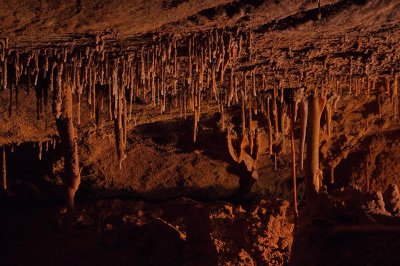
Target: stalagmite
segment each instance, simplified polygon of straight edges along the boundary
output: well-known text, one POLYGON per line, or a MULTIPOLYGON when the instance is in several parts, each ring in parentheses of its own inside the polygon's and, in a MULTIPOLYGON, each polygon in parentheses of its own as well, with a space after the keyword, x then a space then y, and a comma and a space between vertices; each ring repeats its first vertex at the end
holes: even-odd
POLYGON ((235 148, 233 147, 232 138, 232 128, 228 128, 227 133, 227 141, 228 151, 232 159, 237 163, 244 166, 247 172, 246 178, 246 182, 240 184, 240 188, 242 192, 247 193, 249 192, 254 182, 258 180, 258 162, 260 154, 259 143, 259 139, 258 141, 259 135, 257 130, 253 136, 255 144, 255 149, 253 154, 246 153, 246 148, 248 148, 250 144, 249 135, 251 134, 246 133, 241 135, 240 143, 239 147, 238 152, 235 152, 235 148))

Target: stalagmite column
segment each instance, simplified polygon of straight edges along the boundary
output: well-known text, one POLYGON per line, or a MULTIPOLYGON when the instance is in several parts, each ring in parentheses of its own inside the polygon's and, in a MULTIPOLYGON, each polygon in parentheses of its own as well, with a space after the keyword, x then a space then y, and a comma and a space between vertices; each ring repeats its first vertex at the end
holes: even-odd
POLYGON ((69 210, 73 212, 75 194, 78 189, 80 182, 79 160, 76 130, 73 124, 72 95, 72 91, 70 86, 63 83, 63 64, 58 65, 57 81, 57 85, 54 91, 53 106, 53 113, 55 117, 58 132, 61 142, 64 159, 64 181, 66 185, 68 205, 69 210))
POLYGON ((114 62, 113 83, 113 90, 115 93, 114 98, 115 96, 115 105, 114 128, 118 159, 119 159, 119 167, 121 170, 123 161, 127 157, 125 153, 126 143, 126 122, 125 124, 126 118, 126 104, 122 79, 123 77, 123 73, 122 69, 118 69, 118 62, 114 62))
POLYGON ((320 97, 315 94, 309 96, 309 110, 308 114, 307 135, 307 164, 306 189, 306 193, 308 201, 311 201, 316 198, 316 197, 319 192, 322 175, 321 171, 319 168, 319 156, 320 134, 320 123, 321 115, 326 103, 326 96, 324 95, 320 97))

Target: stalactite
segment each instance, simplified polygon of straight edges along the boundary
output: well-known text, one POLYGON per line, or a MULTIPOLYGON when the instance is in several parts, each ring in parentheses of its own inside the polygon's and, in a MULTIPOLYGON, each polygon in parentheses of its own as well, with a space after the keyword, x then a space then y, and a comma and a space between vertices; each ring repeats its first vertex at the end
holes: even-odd
POLYGON ((383 106, 385 103, 386 97, 385 92, 385 88, 381 87, 379 90, 377 97, 377 101, 378 107, 379 118, 382 118, 383 116, 383 106))
MULTIPOLYGON (((298 104, 301 109, 299 163, 302 171, 304 167, 305 145, 308 136, 307 147, 316 141, 317 136, 312 137, 317 118, 314 98, 305 98, 304 87, 295 91, 299 93, 293 107, 283 100, 286 85, 298 83, 305 86, 318 79, 323 86, 332 81, 332 89, 337 94, 343 93, 347 88, 357 96, 364 93, 377 95, 380 113, 379 117, 383 116, 382 110, 386 110, 383 105, 391 96, 392 111, 395 119, 399 118, 398 73, 387 76, 387 69, 383 65, 392 62, 393 58, 381 62, 382 66, 376 66, 379 62, 382 52, 375 56, 375 63, 368 60, 365 66, 361 65, 358 54, 345 63, 344 70, 340 69, 341 65, 335 66, 333 58, 323 57, 323 72, 320 72, 322 66, 317 63, 301 70, 298 78, 292 79, 298 69, 274 58, 274 50, 264 73, 258 73, 265 66, 261 64, 242 65, 243 60, 250 59, 254 56, 252 49, 252 29, 232 33, 224 29, 215 29, 211 31, 196 34, 178 39, 174 36, 159 36, 154 38, 152 43, 139 48, 132 54, 130 50, 126 51, 123 45, 114 47, 105 53, 103 37, 96 36, 96 46, 87 47, 32 49, 28 51, 10 50, 3 45, 1 87, 10 91, 10 98, 7 107, 10 114, 16 110, 21 99, 20 90, 27 82, 27 93, 33 83, 38 90, 38 114, 46 107, 47 87, 54 95, 53 107, 56 120, 66 118, 57 125, 61 139, 65 152, 69 149, 75 152, 75 143, 68 134, 60 132, 63 126, 74 131, 73 123, 68 120, 73 115, 62 106, 67 105, 69 91, 77 94, 76 119, 77 124, 81 125, 81 112, 96 117, 96 124, 99 125, 104 96, 106 104, 108 92, 108 116, 114 123, 119 166, 126 155, 127 127, 132 115, 134 102, 138 109, 144 106, 146 113, 151 100, 151 105, 163 114, 170 111, 172 115, 179 104, 179 115, 186 118, 187 114, 193 112, 193 142, 198 138, 200 116, 204 108, 204 104, 218 106, 221 113, 221 126, 224 131, 230 113, 228 109, 236 103, 241 109, 241 127, 243 138, 240 145, 250 149, 241 151, 241 155, 235 161, 244 160, 245 154, 256 155, 257 130, 254 125, 262 120, 268 131, 269 155, 274 157, 276 169, 278 164, 279 148, 290 133, 293 157, 293 175, 296 175, 295 162, 293 124, 297 119, 298 104), (178 53, 178 47, 182 45, 188 45, 189 54, 183 59, 178 53), (275 82, 272 96, 266 76, 269 82, 275 82), (383 89, 380 93, 376 93, 376 84, 383 89), (248 51, 248 58, 236 58, 242 56, 248 51), (230 75, 225 82, 224 74, 230 75)), ((334 103, 331 98, 317 100, 326 102, 326 122, 328 138, 332 135, 332 114, 334 110, 334 103)), ((306 163, 314 186, 316 175, 320 175, 319 167, 306 163)), ((44 143, 38 143, 40 159, 44 143)), ((70 172, 74 173, 76 165, 72 165, 70 172)), ((293 56, 293 52, 290 48, 287 56, 293 56)), ((71 154, 72 161, 76 163, 77 159, 71 154)), ((50 142, 45 142, 46 150, 50 142)))
POLYGON ((250 29, 249 28, 248 35, 248 51, 249 61, 253 60, 252 59, 252 53, 253 55, 252 46, 253 38, 252 34, 252 30, 250 29))
POLYGON ((348 84, 349 94, 353 93, 352 92, 352 88, 353 88, 352 84, 353 80, 353 59, 351 56, 349 63, 349 86, 348 84))
POLYGON ((273 135, 272 130, 273 132, 272 125, 270 117, 270 101, 271 97, 269 96, 267 99, 267 110, 266 114, 267 118, 268 134, 269 138, 269 155, 271 156, 273 152, 273 135))
POLYGON ((4 57, 3 62, 3 90, 6 90, 8 85, 8 66, 7 68, 8 64, 8 60, 7 57, 4 57))
POLYGON ((91 86, 91 91, 92 105, 91 116, 93 119, 96 115, 96 107, 97 103, 96 99, 96 90, 97 78, 96 71, 94 66, 91 67, 93 68, 92 75, 92 82, 90 86, 91 86))
POLYGON ((309 99, 305 98, 300 102, 301 114, 301 126, 300 145, 299 151, 300 157, 300 169, 303 170, 304 170, 304 159, 305 145, 307 128, 308 112, 308 100, 309 99))
POLYGON ((297 188, 296 167, 296 158, 295 141, 294 130, 294 126, 295 118, 294 120, 295 114, 294 104, 293 102, 292 106, 290 123, 291 133, 291 143, 292 163, 292 170, 293 190, 293 200, 294 216, 295 226, 297 226, 298 215, 297 200, 297 188))
POLYGON ((189 42, 188 47, 189 51, 188 58, 188 77, 187 82, 191 87, 193 86, 192 81, 192 37, 189 37, 189 42))
POLYGON ((234 93, 235 103, 238 103, 239 102, 238 91, 238 76, 236 75, 234 75, 234 93))
POLYGON ((399 104, 398 87, 398 74, 396 73, 394 74, 393 75, 393 89, 391 94, 391 98, 393 113, 395 119, 397 119, 399 116, 399 104))
POLYGON ((278 108, 277 103, 278 91, 274 83, 274 90, 273 97, 272 102, 273 100, 272 111, 274 116, 274 120, 275 136, 275 140, 277 140, 279 136, 278 118, 278 108))
POLYGON ((42 159, 42 143, 40 140, 38 143, 38 158, 40 162, 42 159))
POLYGON ((194 118, 193 134, 193 143, 196 143, 197 139, 198 124, 199 116, 198 108, 195 108, 194 113, 193 120, 194 118))
POLYGON ((255 69, 253 69, 252 72, 252 82, 253 96, 256 97, 257 95, 256 80, 255 69))
POLYGON ((300 88, 294 91, 294 106, 293 104, 294 111, 293 109, 294 117, 294 122, 296 122, 297 118, 299 102, 300 104, 304 99, 304 88, 300 88))
POLYGON ((217 97, 217 90, 216 73, 215 64, 213 64, 211 72, 211 77, 212 89, 212 93, 214 97, 215 100, 217 97))
POLYGON ((241 33, 239 33, 238 48, 238 57, 242 56, 241 55, 243 42, 243 38, 241 33))
POLYGON ((332 113, 332 107, 330 103, 328 102, 327 101, 326 108, 326 116, 327 130, 328 138, 331 138, 331 129, 332 113))
MULTIPOLYGON (((375 91, 376 87, 376 84, 377 78, 375 77, 372 78, 371 91, 375 91)), ((368 96, 369 94, 371 92, 368 92, 368 96)))
POLYGON ((227 105, 228 108, 231 107, 232 102, 234 97, 236 86, 235 88, 234 79, 234 69, 231 69, 229 84, 228 100, 227 105))
POLYGON ((322 16, 321 9, 321 2, 322 1, 318 0, 318 20, 321 20, 322 16))
POLYGON ((306 188, 306 192, 308 201, 311 202, 316 197, 319 192, 321 182, 322 178, 322 172, 319 168, 319 161, 320 129, 320 121, 322 112, 325 107, 326 101, 326 95, 319 96, 315 94, 309 96, 309 107, 307 129, 307 167, 306 188))
POLYGON ((1 150, 2 154, 2 187, 3 191, 6 191, 7 189, 7 171, 6 154, 6 146, 2 146, 1 150))
POLYGON ((221 116, 220 120, 221 124, 221 131, 225 131, 226 128, 225 123, 224 105, 223 104, 221 100, 220 106, 220 110, 221 116))
POLYGON ((254 134, 256 127, 255 122, 253 122, 252 115, 251 100, 249 100, 248 111, 248 124, 249 128, 248 132, 249 136, 250 154, 251 155, 253 154, 254 142, 254 134))
POLYGON ((242 131, 243 135, 246 129, 246 125, 245 108, 245 103, 246 105, 245 99, 246 95, 245 97, 245 93, 242 89, 241 91, 241 106, 242 110, 241 115, 242 127, 242 131))
POLYGON ((390 84, 389 77, 387 76, 384 78, 385 82, 385 92, 388 96, 390 93, 390 84))
POLYGON ((335 180, 334 172, 336 167, 336 165, 330 165, 330 183, 333 184, 334 184, 335 180))
POLYGON ((287 105, 284 101, 280 106, 281 111, 280 114, 281 133, 281 138, 283 143, 285 143, 285 137, 286 133, 285 131, 286 127, 287 109, 287 105))

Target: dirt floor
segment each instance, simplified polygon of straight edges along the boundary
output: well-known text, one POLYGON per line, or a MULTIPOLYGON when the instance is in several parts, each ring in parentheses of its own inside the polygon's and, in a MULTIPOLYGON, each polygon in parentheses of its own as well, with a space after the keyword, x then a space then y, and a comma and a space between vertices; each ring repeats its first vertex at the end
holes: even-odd
POLYGON ((23 207, 9 208, 1 222, 4 232, 1 236, 1 243, 8 243, 1 248, 6 256, 0 256, 1 265, 158 265, 243 265, 284 264, 288 262, 293 236, 293 221, 287 216, 290 211, 288 202, 263 199, 246 206, 224 202, 202 203, 185 197, 160 203, 147 203, 142 201, 120 200, 98 200, 78 204, 74 219, 73 228, 63 228, 60 223, 65 218, 61 210, 53 206, 43 207, 23 207), (16 228, 21 228, 17 233, 16 228))

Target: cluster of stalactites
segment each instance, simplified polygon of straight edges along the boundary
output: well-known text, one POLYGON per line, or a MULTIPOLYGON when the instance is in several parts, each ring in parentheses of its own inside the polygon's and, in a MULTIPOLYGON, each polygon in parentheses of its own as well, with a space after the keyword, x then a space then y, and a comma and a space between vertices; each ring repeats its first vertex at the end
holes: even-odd
MULTIPOLYGON (((66 88, 73 91, 74 99, 74 120, 77 125, 81 125, 81 102, 85 101, 90 116, 98 125, 103 117, 114 121, 118 155, 120 164, 125 157, 127 123, 132 119, 133 103, 139 102, 159 108, 161 113, 174 110, 186 117, 188 113, 193 113, 194 121, 193 141, 196 141, 198 124, 202 112, 203 101, 217 103, 223 116, 225 107, 240 105, 242 109, 242 126, 243 130, 249 127, 249 122, 259 114, 266 116, 266 129, 268 133, 270 154, 278 155, 288 135, 290 115, 288 111, 290 104, 285 98, 285 85, 294 78, 289 76, 286 70, 274 76, 256 68, 236 69, 238 58, 253 59, 251 30, 227 30, 215 29, 211 31, 197 33, 181 38, 174 36, 159 37, 153 42, 134 51, 109 49, 105 49, 105 41, 97 36, 92 45, 86 46, 47 48, 32 50, 15 50, 10 47, 7 40, 0 40, 0 84, 3 89, 9 91, 8 111, 10 117, 19 106, 20 89, 28 94, 34 90, 37 102, 37 119, 47 110, 49 99, 53 99, 53 113, 59 117, 61 95, 50 95, 56 91, 61 92, 66 88)), ((365 94, 374 94, 379 90, 375 87, 382 78, 371 74, 373 60, 363 68, 363 72, 359 75, 360 64, 349 58, 349 78, 344 82, 332 73, 332 65, 325 59, 325 77, 318 78, 325 89, 336 95, 347 93, 343 88, 348 88, 348 92, 356 95, 365 94), (358 74, 353 74, 354 68, 358 74)), ((398 98, 398 74, 394 70, 392 75, 384 77, 384 86, 378 100, 379 107, 390 98, 395 119, 399 117, 398 98)), ((297 105, 301 106, 300 117, 306 117, 305 96, 297 97, 294 120, 297 118, 297 105)), ((297 79, 299 84, 309 87, 312 75, 302 71, 297 79)), ((328 136, 331 134, 331 118, 334 101, 330 99, 327 103, 328 136)), ((302 118, 303 125, 306 120, 302 118)))
POLYGON ((133 103, 138 101, 160 107, 160 112, 163 113, 170 109, 179 107, 180 113, 194 112, 197 122, 200 116, 201 99, 208 97, 219 101, 225 73, 232 60, 242 54, 244 49, 243 38, 247 38, 244 32, 234 33, 222 30, 214 30, 210 32, 206 32, 179 39, 175 37, 161 37, 150 45, 146 45, 134 51, 115 52, 115 48, 106 51, 104 39, 97 37, 91 46, 76 46, 23 50, 10 48, 7 40, 1 41, 1 72, 0 83, 3 90, 7 90, 9 95, 8 110, 10 118, 20 106, 21 91, 29 95, 32 91, 36 97, 36 118, 40 119, 52 100, 53 113, 57 119, 61 114, 62 97, 66 89, 72 91, 75 124, 81 125, 81 102, 85 101, 91 119, 95 119, 97 125, 104 114, 103 107, 108 107, 107 118, 115 121, 115 127, 118 156, 121 163, 125 155, 127 121, 132 118, 133 103), (179 55, 179 45, 187 56, 179 55))
POLYGON ((196 141, 198 123, 200 118, 202 102, 203 100, 216 102, 221 105, 225 102, 225 91, 223 87, 226 80, 226 73, 230 71, 232 77, 234 72, 233 67, 235 59, 249 53, 251 44, 249 34, 243 31, 230 31, 217 29, 207 32, 196 33, 184 38, 178 39, 174 37, 160 38, 159 42, 142 48, 138 53, 139 60, 137 65, 138 73, 137 91, 134 95, 141 96, 145 103, 151 103, 154 107, 159 106, 161 114, 176 107, 185 118, 189 112, 193 112, 194 122, 194 129, 193 140, 196 141), (243 39, 249 40, 244 43, 243 39))
MULTIPOLYGON (((0 150, 1 156, 0 155, 1 169, 1 174, 2 178, 1 185, 2 188, 5 192, 7 189, 7 154, 9 153, 13 153, 15 149, 15 147, 20 145, 20 143, 12 143, 14 144, 9 144, 0 146, 0 150)), ((47 152, 51 149, 56 149, 58 139, 54 138, 50 138, 52 139, 41 140, 36 142, 32 142, 32 146, 37 153, 37 157, 35 157, 39 160, 42 160, 42 156, 43 152, 47 152)))
POLYGON ((236 59, 244 56, 251 51, 249 34, 239 31, 234 32, 221 30, 214 30, 207 33, 191 35, 188 39, 188 55, 186 75, 183 80, 183 98, 183 113, 186 115, 187 110, 194 112, 194 128, 193 141, 196 142, 197 126, 200 118, 202 102, 204 98, 207 102, 214 101, 219 105, 222 114, 224 105, 230 106, 233 99, 234 94, 237 103, 238 102, 237 91, 237 84, 234 84, 235 76, 234 64, 236 59), (248 39, 247 44, 243 42, 244 37, 248 39), (230 75, 229 80, 226 76, 227 71, 230 75), (226 91, 226 79, 229 84, 226 91))

